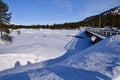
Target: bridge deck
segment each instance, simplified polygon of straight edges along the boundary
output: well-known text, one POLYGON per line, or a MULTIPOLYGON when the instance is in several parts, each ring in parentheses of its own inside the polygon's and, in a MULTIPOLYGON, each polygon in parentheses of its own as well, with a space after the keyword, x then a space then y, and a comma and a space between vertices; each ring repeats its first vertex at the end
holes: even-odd
POLYGON ((88 32, 92 34, 97 37, 102 38, 100 39, 105 39, 106 37, 95 32, 89 30, 85 30, 88 32))
POLYGON ((119 35, 120 33, 120 31, 118 30, 113 29, 107 30, 103 28, 89 28, 85 30, 87 31, 87 32, 93 35, 102 39, 106 39, 104 38, 114 35, 119 35))

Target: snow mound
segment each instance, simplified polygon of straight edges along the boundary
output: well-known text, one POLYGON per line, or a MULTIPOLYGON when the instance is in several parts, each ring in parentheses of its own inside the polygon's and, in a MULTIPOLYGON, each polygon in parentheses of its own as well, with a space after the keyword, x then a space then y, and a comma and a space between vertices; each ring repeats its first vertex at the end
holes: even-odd
MULTIPOLYGON (((120 44, 119 46, 120 42, 120 35, 116 35, 118 36, 113 36, 98 43, 94 45, 82 52, 78 54, 74 55, 62 62, 60 64, 67 66, 73 67, 78 69, 82 69, 90 71, 96 71, 100 73, 105 75, 106 76, 110 78, 113 78, 115 76, 119 77, 119 74, 117 73, 120 73, 120 44), (117 70, 116 68, 117 66, 117 70)), ((114 80, 116 80, 115 78, 114 80)))
POLYGON ((116 51, 120 51, 120 35, 118 35, 111 37, 108 41, 107 46, 108 46, 115 50, 116 51), (113 46, 113 44, 114 44, 114 45, 113 46))
POLYGON ((14 67, 15 63, 18 61, 19 61, 21 65, 26 65, 28 61, 32 63, 37 63, 41 61, 46 60, 44 58, 35 56, 36 55, 28 54, 1 54, 0 57, 0 62, 2 65, 0 67, 0 71, 14 67))

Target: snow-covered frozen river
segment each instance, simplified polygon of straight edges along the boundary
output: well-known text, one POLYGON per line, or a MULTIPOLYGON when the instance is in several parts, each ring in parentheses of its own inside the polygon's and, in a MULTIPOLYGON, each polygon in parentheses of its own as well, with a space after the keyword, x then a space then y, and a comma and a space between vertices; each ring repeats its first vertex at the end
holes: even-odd
POLYGON ((36 63, 43 60, 52 59, 60 56, 64 54, 66 51, 65 47, 73 37, 71 36, 78 34, 79 30, 57 30, 41 29, 40 30, 34 29, 21 29, 19 30, 15 30, 11 31, 10 36, 12 36, 12 41, 10 42, 12 43, 1 40, 0 41, 0 64, 4 65, 2 66, 0 66, 0 70, 6 69, 12 67, 14 67, 15 62, 19 61, 22 65, 28 64, 27 63, 27 61, 30 61, 32 63, 36 63), (19 35, 18 33, 19 31, 19 35), (9 60, 9 64, 8 62, 9 60))

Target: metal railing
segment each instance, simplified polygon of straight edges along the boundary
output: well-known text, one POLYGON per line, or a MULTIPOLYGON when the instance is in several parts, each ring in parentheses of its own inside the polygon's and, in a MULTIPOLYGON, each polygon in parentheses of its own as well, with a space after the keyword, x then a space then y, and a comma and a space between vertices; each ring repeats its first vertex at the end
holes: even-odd
POLYGON ((94 34, 98 34, 104 37, 107 37, 115 35, 120 35, 120 30, 115 29, 111 29, 107 28, 108 29, 104 28, 87 28, 86 31, 96 33, 94 34))

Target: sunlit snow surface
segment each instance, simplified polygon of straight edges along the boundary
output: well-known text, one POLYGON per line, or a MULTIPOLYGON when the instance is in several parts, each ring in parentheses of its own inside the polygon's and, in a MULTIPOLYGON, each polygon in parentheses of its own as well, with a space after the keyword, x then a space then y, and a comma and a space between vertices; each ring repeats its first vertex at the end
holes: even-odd
POLYGON ((77 34, 80 31, 78 30, 58 30, 42 29, 19 29, 20 33, 18 35, 18 30, 12 30, 10 36, 12 36, 13 42, 7 44, 8 42, 1 40, 0 41, 0 71, 3 70, 13 67, 14 67, 15 62, 19 61, 21 64, 22 65, 26 65, 28 60, 29 61, 32 63, 36 63, 44 60, 51 59, 55 58, 62 55, 66 52, 65 45, 73 38, 72 36, 77 34))
POLYGON ((46 61, 44 61, 41 63, 36 64, 27 66, 24 66, 12 68, 11 69, 0 72, 0 79, 3 80, 120 80, 120 35, 113 36, 103 40, 91 46, 91 42, 89 37, 83 32, 82 32, 78 34, 79 38, 74 38, 68 42, 69 43, 65 45, 66 52, 64 55, 54 59, 46 61))

